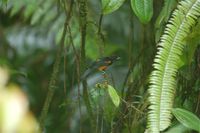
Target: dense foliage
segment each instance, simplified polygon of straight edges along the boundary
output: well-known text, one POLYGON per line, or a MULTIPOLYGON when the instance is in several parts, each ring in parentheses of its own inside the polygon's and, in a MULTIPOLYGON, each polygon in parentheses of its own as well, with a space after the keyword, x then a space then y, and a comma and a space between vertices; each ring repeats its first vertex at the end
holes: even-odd
MULTIPOLYGON (((36 120, 40 128, 36 128, 38 132, 44 131, 48 133, 63 133, 67 132, 74 133, 94 133, 144 133, 156 133, 160 132, 171 133, 189 133, 198 132, 200 110, 200 25, 199 21, 200 13, 200 0, 126 0, 45 0, 0 0, 0 94, 2 88, 9 90, 10 84, 14 84, 18 86, 26 96, 30 107, 30 111, 34 118, 34 125, 36 120), (9 71, 10 78, 6 85, 1 82, 5 76, 2 67, 9 71), (104 72, 97 69, 105 65, 109 67, 104 72)), ((0 133, 3 128, 3 122, 4 115, 0 109, 0 133)))

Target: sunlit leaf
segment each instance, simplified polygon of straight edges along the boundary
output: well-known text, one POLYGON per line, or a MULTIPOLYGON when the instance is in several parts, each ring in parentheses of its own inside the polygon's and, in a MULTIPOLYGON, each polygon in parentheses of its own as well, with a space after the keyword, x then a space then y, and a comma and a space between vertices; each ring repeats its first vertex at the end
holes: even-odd
POLYGON ((200 132, 200 120, 197 116, 190 112, 186 110, 180 108, 176 108, 172 110, 173 115, 177 118, 177 120, 185 126, 192 129, 197 131, 200 132))
POLYGON ((131 0, 131 6, 135 14, 139 19, 142 23, 146 24, 147 23, 151 20, 153 13, 153 1, 151 0, 131 0))
POLYGON ((108 14, 113 12, 119 8, 124 2, 126 0, 102 0, 103 14, 108 14))
POLYGON ((108 85, 108 89, 107 87, 109 95, 112 101, 116 107, 118 107, 120 103, 120 98, 115 89, 110 85, 108 85))

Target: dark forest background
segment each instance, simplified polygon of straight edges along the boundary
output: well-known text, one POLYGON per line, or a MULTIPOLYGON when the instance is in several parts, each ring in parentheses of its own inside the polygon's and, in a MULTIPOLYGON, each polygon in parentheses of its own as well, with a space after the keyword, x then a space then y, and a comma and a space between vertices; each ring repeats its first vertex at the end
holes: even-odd
MULTIPOLYGON (((132 0, 118 1, 119 5, 114 5, 117 7, 106 7, 105 3, 110 0, 45 0, 0 0, 0 64, 9 70, 10 77, 8 83, 15 83, 25 94, 29 103, 29 108, 41 129, 48 133, 106 133, 110 132, 115 133, 144 133, 148 126, 147 122, 149 102, 148 99, 149 94, 148 90, 151 79, 151 72, 155 69, 154 60, 159 48, 158 44, 161 40, 161 35, 163 35, 167 24, 177 25, 168 20, 173 17, 172 13, 177 9, 180 1, 176 0, 156 0, 147 2, 146 8, 140 6, 143 1, 132 0), (113 63, 104 73, 91 67, 91 64, 99 58, 112 56, 113 55, 119 56, 121 59, 113 63), (92 70, 91 74, 86 78, 81 78, 85 71, 92 70)), ((183 108, 190 111, 198 117, 200 113, 200 54, 199 39, 200 31, 198 27, 199 21, 199 15, 190 31, 191 34, 184 38, 187 44, 195 44, 190 46, 186 45, 181 55, 182 64, 177 70, 175 81, 176 85, 173 107, 183 108)), ((195 131, 190 129, 190 127, 184 126, 173 116, 170 126, 162 132, 169 133, 190 133, 195 131)))

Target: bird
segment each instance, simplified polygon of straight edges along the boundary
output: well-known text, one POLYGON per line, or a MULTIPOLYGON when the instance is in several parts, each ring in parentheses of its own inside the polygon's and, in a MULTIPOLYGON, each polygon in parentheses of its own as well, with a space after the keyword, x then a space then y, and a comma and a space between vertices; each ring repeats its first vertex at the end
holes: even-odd
POLYGON ((107 68, 115 62, 119 60, 120 58, 119 56, 113 55, 112 56, 104 57, 98 59, 92 63, 84 73, 82 77, 80 78, 83 79, 84 79, 91 75, 91 74, 97 70, 100 71, 104 72, 107 68))

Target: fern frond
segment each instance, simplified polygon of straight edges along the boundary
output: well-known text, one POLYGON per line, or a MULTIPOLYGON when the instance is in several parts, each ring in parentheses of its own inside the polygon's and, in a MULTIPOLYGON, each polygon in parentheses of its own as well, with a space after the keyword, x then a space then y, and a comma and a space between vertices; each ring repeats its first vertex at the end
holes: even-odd
POLYGON ((150 93, 149 99, 150 103, 148 115, 148 130, 153 133, 157 133, 166 129, 170 125, 172 116, 171 111, 173 105, 173 101, 175 93, 176 81, 176 75, 179 65, 180 55, 182 55, 183 49, 186 44, 184 41, 184 38, 187 37, 190 32, 192 26, 196 23, 197 19, 200 15, 200 0, 188 0, 180 2, 177 9, 173 12, 172 17, 167 25, 163 35, 159 44, 158 51, 153 64, 154 69, 150 78, 149 95, 150 93))

